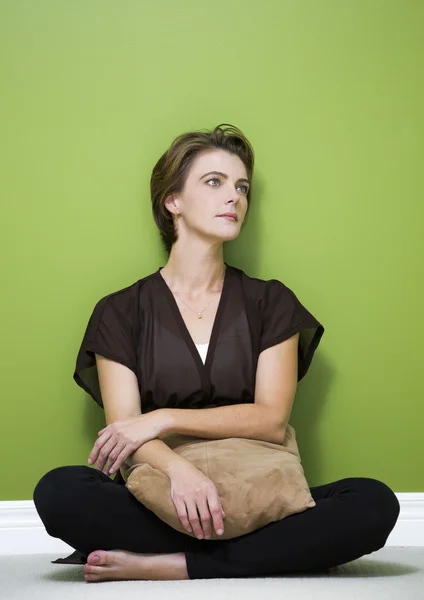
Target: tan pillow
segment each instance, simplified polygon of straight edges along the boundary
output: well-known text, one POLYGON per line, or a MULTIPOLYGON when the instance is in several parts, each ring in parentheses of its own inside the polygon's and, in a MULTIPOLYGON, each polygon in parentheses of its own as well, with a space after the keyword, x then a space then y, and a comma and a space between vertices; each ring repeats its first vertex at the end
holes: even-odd
MULTIPOLYGON (((224 534, 219 536, 212 526, 211 540, 229 539, 243 535, 295 513, 299 513, 317 505, 311 496, 301 463, 294 429, 288 424, 284 441, 280 444, 243 438, 208 439, 178 434, 173 435, 163 441, 178 454, 190 462, 215 484, 225 513, 224 524, 224 534)), ((194 532, 189 532, 183 527, 170 494, 171 484, 167 475, 143 462, 121 470, 127 489, 144 505, 161 519, 175 529, 195 538, 194 532)))

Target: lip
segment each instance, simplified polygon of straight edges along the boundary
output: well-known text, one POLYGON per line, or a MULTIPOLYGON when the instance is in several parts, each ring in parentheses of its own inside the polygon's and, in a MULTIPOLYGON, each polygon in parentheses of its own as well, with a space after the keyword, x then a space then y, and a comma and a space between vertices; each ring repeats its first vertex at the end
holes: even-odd
POLYGON ((219 217, 223 217, 228 219, 232 219, 233 221, 237 221, 237 215, 234 213, 223 213, 225 214, 217 215, 219 217))

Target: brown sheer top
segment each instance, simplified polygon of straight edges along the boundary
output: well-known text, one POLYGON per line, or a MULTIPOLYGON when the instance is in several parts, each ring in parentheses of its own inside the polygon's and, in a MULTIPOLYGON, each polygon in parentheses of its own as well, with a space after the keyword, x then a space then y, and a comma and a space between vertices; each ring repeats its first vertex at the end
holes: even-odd
POLYGON ((125 288, 107 295, 97 302, 89 319, 77 357, 73 379, 103 408, 95 357, 95 353, 125 365, 136 374, 141 398, 141 412, 146 413, 159 408, 207 408, 240 403, 253 403, 257 363, 260 352, 300 332, 298 351, 298 382, 305 376, 319 342, 325 329, 300 302, 292 290, 276 279, 264 280, 248 276, 242 270, 226 264, 226 269, 222 291, 210 339, 205 362, 203 362, 184 322, 172 292, 158 270, 125 288))

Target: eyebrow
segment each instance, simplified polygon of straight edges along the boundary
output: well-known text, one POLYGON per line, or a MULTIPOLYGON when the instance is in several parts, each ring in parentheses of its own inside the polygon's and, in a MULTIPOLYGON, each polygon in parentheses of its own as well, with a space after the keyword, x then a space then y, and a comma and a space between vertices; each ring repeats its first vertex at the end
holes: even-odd
MULTIPOLYGON (((213 174, 219 175, 223 177, 224 179, 228 179, 228 175, 224 173, 217 171, 211 171, 201 176, 199 179, 201 179, 208 175, 213 174)), ((240 178, 236 181, 241 181, 246 182, 250 187, 250 182, 248 179, 244 178, 240 178)))

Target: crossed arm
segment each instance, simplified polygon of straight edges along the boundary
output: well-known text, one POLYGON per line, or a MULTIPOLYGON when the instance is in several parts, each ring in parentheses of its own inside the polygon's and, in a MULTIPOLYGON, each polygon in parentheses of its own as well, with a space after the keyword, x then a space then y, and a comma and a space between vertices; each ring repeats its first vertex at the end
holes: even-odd
POLYGON ((164 409, 163 424, 160 439, 168 434, 177 433, 213 439, 236 437, 257 439, 277 443, 282 443, 284 436, 283 429, 275 413, 265 406, 254 404, 241 404, 202 409, 164 409))
MULTIPOLYGON (((277 443, 283 442, 287 425, 289 421, 297 386, 299 333, 261 352, 257 365, 255 389, 255 399, 253 404, 239 404, 206 409, 159 409, 154 412, 160 421, 158 438, 145 443, 127 458, 127 465, 144 460, 148 463, 147 453, 151 459, 153 448, 168 447, 161 439, 167 435, 177 433, 215 439, 234 437, 252 438, 277 443)), ((134 373, 122 365, 96 355, 100 384, 106 419, 108 425, 116 420, 128 418, 140 414, 140 400, 137 381, 134 373)), ((168 448, 169 452, 176 454, 168 448)))
POLYGON ((283 442, 287 425, 289 420, 297 387, 298 363, 298 350, 299 332, 290 338, 261 352, 258 360, 255 389, 254 404, 239 404, 207 409, 164 409, 163 433, 178 433, 207 438, 217 438, 239 437, 257 439, 279 443, 283 442))

